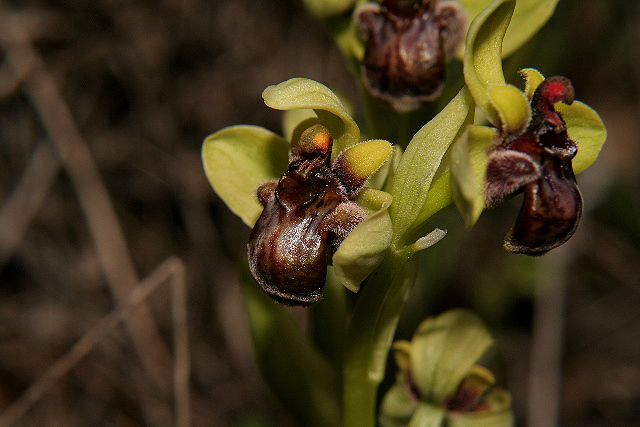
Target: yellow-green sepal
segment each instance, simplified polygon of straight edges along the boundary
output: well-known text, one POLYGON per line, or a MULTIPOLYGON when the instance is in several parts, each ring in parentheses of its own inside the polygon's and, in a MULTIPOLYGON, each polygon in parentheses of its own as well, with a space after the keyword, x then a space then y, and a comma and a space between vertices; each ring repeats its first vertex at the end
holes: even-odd
POLYGON ((450 156, 450 181, 452 194, 455 205, 462 216, 467 229, 471 229, 485 208, 485 174, 487 162, 487 154, 490 147, 495 143, 497 136, 497 129, 481 126, 469 126, 466 133, 454 143, 450 156))
POLYGON ((583 103, 575 100, 571 105, 567 105, 560 102, 555 104, 554 107, 566 122, 567 133, 572 140, 576 142, 578 149, 576 156, 572 161, 573 169, 576 174, 582 172, 587 168, 596 160, 607 137, 607 130, 602 120, 594 109, 583 103))
POLYGON ((502 68, 502 43, 513 13, 516 1, 512 0, 495 0, 475 17, 470 25, 467 36, 463 65, 463 71, 465 82, 474 100, 486 116, 490 123, 499 128, 501 127, 500 113, 496 109, 489 93, 489 89, 495 86, 505 86, 506 84, 502 68))
POLYGON ((259 185, 269 180, 279 178, 282 172, 286 170, 288 163, 289 142, 269 130, 256 126, 240 125, 225 128, 207 137, 202 145, 202 158, 204 170, 207 178, 216 193, 235 214, 239 216, 246 225, 252 228, 261 213, 263 208, 256 197, 255 191, 259 185))
POLYGON ((312 109, 318 117, 320 123, 329 130, 333 137, 333 148, 332 152, 334 158, 346 148, 358 142, 360 137, 360 132, 357 125, 350 115, 347 108, 336 94, 324 85, 311 79, 301 78, 293 78, 277 85, 269 86, 264 90, 262 95, 265 102, 269 107, 280 110, 305 109, 312 109))

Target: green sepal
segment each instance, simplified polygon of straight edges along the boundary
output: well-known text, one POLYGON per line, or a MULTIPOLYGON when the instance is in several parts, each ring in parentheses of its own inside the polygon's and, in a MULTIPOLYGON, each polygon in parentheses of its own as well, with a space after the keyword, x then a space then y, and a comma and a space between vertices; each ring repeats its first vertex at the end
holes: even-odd
POLYGON ((392 198, 390 194, 382 191, 365 188, 357 197, 356 201, 369 215, 352 231, 340 245, 332 259, 335 274, 339 281, 348 289, 353 292, 359 292, 361 282, 379 265, 391 243, 393 233, 391 221, 388 211, 392 198))
POLYGON ((463 66, 463 70, 465 82, 476 103, 485 114, 488 120, 495 126, 501 128, 499 113, 494 107, 489 94, 489 88, 496 86, 505 86, 505 81, 502 69, 502 43, 515 7, 515 0, 495 0, 475 17, 468 30, 463 66))
POLYGON ((301 425, 318 426, 341 425, 340 404, 340 383, 337 371, 312 347, 309 341, 285 309, 273 301, 254 281, 248 272, 248 268, 244 268, 243 286, 247 311, 257 365, 265 381, 286 409, 297 418, 301 425))
MULTIPOLYGON (((542 26, 547 22, 552 15, 559 0, 517 0, 510 26, 504 38, 502 52, 502 57, 506 57, 515 51, 537 33, 542 26)), ((485 8, 489 5, 490 0, 458 0, 467 13, 469 17, 473 17, 479 14, 485 8)))
POLYGON ((598 114, 591 108, 582 102, 574 101, 570 106, 560 102, 554 104, 554 108, 562 117, 565 120, 568 134, 571 139, 576 142, 578 149, 576 156, 572 161, 573 169, 576 174, 582 172, 587 168, 596 160, 607 137, 607 131, 605 126, 598 114))
POLYGON ((434 176, 447 150, 454 140, 460 136, 465 126, 473 120, 474 104, 468 92, 464 87, 439 114, 421 128, 414 136, 404 152, 396 170, 390 187, 394 202, 391 206, 390 211, 391 218, 394 225, 394 242, 404 243, 406 231, 412 231, 417 227, 416 220, 425 202, 434 176))
POLYGON ((263 209, 255 195, 255 191, 259 185, 268 180, 279 178, 283 171, 287 170, 288 160, 289 143, 279 136, 261 127, 245 125, 239 125, 225 128, 207 137, 202 145, 202 158, 204 170, 207 178, 216 193, 225 202, 232 212, 239 216, 246 225, 253 227, 263 209))
POLYGON ((446 312, 437 317, 427 319, 422 322, 412 339, 411 366, 412 381, 422 394, 422 399, 428 402, 444 402, 446 398, 453 395, 464 378, 468 374, 472 367, 491 345, 493 340, 482 320, 476 315, 468 311, 459 309, 446 312))
POLYGON ((496 129, 482 126, 469 126, 467 132, 455 142, 451 150, 450 165, 450 180, 453 199, 457 208, 464 220, 467 229, 471 229, 485 208, 485 176, 488 149, 495 143, 497 136, 496 129))
POLYGON ((318 117, 320 124, 324 125, 330 132, 333 138, 333 144, 332 157, 334 158, 346 148, 358 142, 360 137, 359 128, 340 99, 328 88, 320 83, 310 79, 302 78, 294 78, 273 86, 266 87, 262 95, 265 102, 269 107, 280 110, 305 109, 313 109, 318 117))

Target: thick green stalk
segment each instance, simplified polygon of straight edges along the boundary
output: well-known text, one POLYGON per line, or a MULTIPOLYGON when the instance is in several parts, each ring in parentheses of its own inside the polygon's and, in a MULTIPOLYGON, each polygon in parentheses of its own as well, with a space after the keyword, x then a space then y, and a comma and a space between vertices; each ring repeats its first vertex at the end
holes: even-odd
POLYGON ((417 272, 415 259, 410 262, 411 252, 395 250, 392 246, 380 265, 363 286, 354 310, 348 334, 343 365, 343 383, 344 427, 375 427, 376 401, 377 389, 383 378, 390 345, 401 311, 417 272))

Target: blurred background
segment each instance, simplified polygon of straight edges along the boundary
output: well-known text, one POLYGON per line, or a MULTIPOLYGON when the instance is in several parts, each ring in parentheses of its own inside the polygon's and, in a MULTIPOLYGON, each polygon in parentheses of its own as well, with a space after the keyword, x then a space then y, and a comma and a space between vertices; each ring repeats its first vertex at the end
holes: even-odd
MULTIPOLYGON (((175 422, 172 357, 188 349, 192 425, 202 426, 269 426, 294 425, 264 385, 254 364, 238 279, 249 230, 218 200, 203 176, 200 145, 207 135, 226 126, 242 123, 260 125, 279 133, 280 114, 264 106, 260 94, 265 87, 293 77, 311 77, 354 100, 358 93, 350 74, 320 24, 308 17, 297 0, 190 0, 0 1, 0 415, 9 408, 20 426, 166 426, 175 422), (127 323, 112 324, 100 334, 94 329, 146 277, 156 289, 127 323), (188 347, 173 344, 182 342, 173 289, 187 289, 188 347), (187 275, 181 280, 178 266, 184 266, 187 275)), ((502 239, 514 220, 520 203, 517 199, 483 215, 473 231, 467 233, 453 209, 431 221, 450 233, 443 241, 422 255, 424 268, 397 333, 407 339, 421 319, 452 307, 470 307, 485 319, 496 336, 496 347, 488 359, 501 384, 510 389, 519 425, 551 426, 556 415, 563 426, 640 426, 640 102, 640 3, 628 0, 561 0, 555 15, 539 35, 507 62, 507 68, 536 67, 545 75, 562 74, 572 79, 578 99, 597 109, 608 128, 608 140, 597 163, 578 177, 586 208, 580 228, 568 244, 539 259, 510 255, 501 250, 502 239)))

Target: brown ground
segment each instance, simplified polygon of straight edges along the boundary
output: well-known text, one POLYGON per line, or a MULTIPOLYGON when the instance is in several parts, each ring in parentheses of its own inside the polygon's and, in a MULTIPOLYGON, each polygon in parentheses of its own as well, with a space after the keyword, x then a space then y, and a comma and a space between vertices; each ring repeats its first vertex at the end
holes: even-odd
MULTIPOLYGON (((277 132, 279 115, 263 105, 260 95, 265 86, 296 76, 315 78, 352 97, 356 92, 344 65, 319 25, 305 16, 298 1, 203 0, 129 1, 118 0, 0 1, 0 423, 12 420, 23 426, 172 425, 177 419, 201 426, 292 424, 263 384, 253 363, 236 273, 248 231, 217 199, 204 178, 199 155, 203 137, 225 126, 240 123, 263 125, 277 132), (152 295, 128 293, 139 284, 152 295), (137 298, 143 309, 125 308, 137 298)), ((466 235, 455 212, 434 223, 449 228, 449 237, 425 256, 425 274, 398 332, 406 337, 422 317, 458 304, 471 307, 487 319, 498 340, 498 377, 512 392, 519 425, 548 426, 558 404, 563 426, 631 426, 640 424, 640 171, 640 109, 638 93, 640 88, 640 7, 633 1, 562 1, 556 16, 527 51, 529 58, 515 57, 511 66, 538 66, 545 73, 562 73, 573 79, 578 97, 598 110, 609 128, 609 139, 599 162, 579 178, 587 209, 583 223, 568 246, 536 261, 503 254, 499 244, 515 215, 518 202, 484 215, 472 233, 466 235)))

